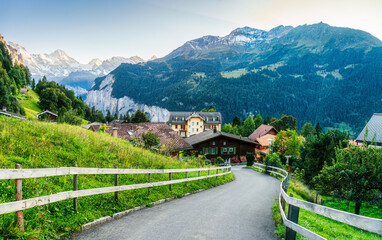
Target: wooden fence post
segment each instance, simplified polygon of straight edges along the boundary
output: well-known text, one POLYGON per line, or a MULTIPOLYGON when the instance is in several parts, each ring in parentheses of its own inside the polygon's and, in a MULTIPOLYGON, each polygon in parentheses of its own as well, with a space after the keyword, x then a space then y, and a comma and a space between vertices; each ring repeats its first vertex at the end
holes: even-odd
MULTIPOLYGON (((288 207, 287 219, 297 224, 298 223, 299 213, 299 208, 295 206, 289 204, 288 207)), ((285 238, 285 240, 295 240, 296 238, 296 232, 291 229, 290 229, 286 227, 285 238)), ((288 195, 291 197, 293 197, 293 194, 291 193, 288 195)))
POLYGON ((200 177, 200 171, 198 171, 198 177, 200 177))
MULTIPOLYGON (((15 180, 16 194, 16 201, 18 201, 22 200, 22 179, 17 179, 15 180)), ((23 211, 21 210, 22 211, 17 211, 16 214, 17 221, 18 227, 20 231, 24 231, 24 226, 23 211)), ((21 164, 16 164, 15 168, 18 169, 22 169, 22 168, 21 164)))
MULTIPOLYGON (((188 172, 186 170, 185 174, 185 178, 188 179, 188 172)), ((187 185, 187 182, 185 182, 185 185, 187 185)))
MULTIPOLYGON (((218 169, 216 169, 216 174, 218 174, 218 169)), ((218 178, 218 176, 216 176, 216 181, 218 178)))
POLYGON ((208 170, 208 177, 210 174, 210 169, 209 171, 210 167, 209 165, 208 170))
MULTIPOLYGON (((117 186, 118 186, 118 174, 115 174, 114 179, 114 185, 117 186)), ((115 201, 118 201, 119 196, 119 192, 117 190, 114 195, 115 195, 115 201)), ((116 167, 115 167, 116 169, 118 168, 116 167)))
MULTIPOLYGON (((148 183, 151 183, 151 173, 148 173, 148 183)), ((149 187, 148 187, 148 192, 149 196, 151 192, 151 188, 149 187)), ((149 171, 151 169, 150 167, 149 171)))
MULTIPOLYGON (((75 174, 73 176, 73 191, 77 191, 78 189, 78 176, 79 175, 75 174)), ((73 204, 74 212, 77 212, 78 207, 78 203, 77 198, 73 198, 73 204)), ((76 163, 74 167, 78 167, 78 166, 76 163)))
MULTIPOLYGON (((169 181, 173 180, 172 179, 172 174, 173 173, 169 172, 169 181)), ((172 184, 169 184, 169 190, 172 191, 172 184)), ((171 168, 170 169, 171 171, 171 168)))

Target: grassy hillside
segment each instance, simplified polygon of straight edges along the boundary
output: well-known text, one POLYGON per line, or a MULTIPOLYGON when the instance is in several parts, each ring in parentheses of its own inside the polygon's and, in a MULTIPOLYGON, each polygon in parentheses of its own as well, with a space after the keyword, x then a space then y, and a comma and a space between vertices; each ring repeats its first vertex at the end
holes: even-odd
MULTIPOLYGON (((14 168, 16 163, 21 163, 23 168, 40 168, 72 166, 77 163, 79 167, 126 168, 177 168, 198 167, 203 165, 197 161, 184 162, 150 152, 146 150, 134 147, 126 141, 114 138, 106 134, 96 133, 74 126, 59 124, 52 124, 35 121, 21 121, 9 118, 0 117, 0 168, 14 168)), ((82 225, 104 216, 140 205, 147 204, 163 198, 179 196, 184 193, 195 191, 202 188, 209 188, 233 179, 233 175, 199 181, 186 184, 175 184, 171 193, 166 186, 152 188, 150 196, 145 189, 120 192, 118 202, 114 202, 114 194, 108 194, 79 198, 78 213, 73 213, 72 200, 67 200, 23 211, 26 224, 24 233, 19 233, 16 228, 15 213, 6 214, 0 217, 0 234, 3 238, 48 239, 67 238, 82 225)), ((47 195, 63 191, 72 190, 72 176, 55 177, 30 179, 23 180, 23 199, 47 195)), ((80 175, 78 179, 79 183, 79 189, 113 186, 114 182, 114 175, 80 175)), ((0 180, 0 202, 9 202, 14 201, 14 181, 8 180, 0 180)), ((124 175, 119 178, 120 184, 142 183, 147 181, 147 175, 124 175)), ((168 175, 156 175, 152 175, 152 181, 160 181, 168 179, 168 175)), ((173 179, 183 178, 185 174, 173 174, 173 179)), ((190 177, 196 176, 194 172, 190 177)))
POLYGON ((26 114, 26 117, 29 119, 36 119, 36 115, 40 112, 42 111, 38 103, 39 101, 39 95, 29 88, 28 87, 29 91, 26 94, 26 96, 21 96, 23 95, 18 96, 18 98, 27 99, 29 100, 19 100, 20 103, 24 109, 26 114))

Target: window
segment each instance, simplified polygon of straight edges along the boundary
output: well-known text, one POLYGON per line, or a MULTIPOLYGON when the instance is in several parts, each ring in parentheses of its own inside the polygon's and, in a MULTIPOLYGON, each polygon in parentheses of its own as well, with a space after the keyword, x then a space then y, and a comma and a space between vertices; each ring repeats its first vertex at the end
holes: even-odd
POLYGON ((227 148, 225 148, 227 147, 223 148, 223 153, 227 153, 227 148))
POLYGON ((192 126, 194 126, 194 122, 192 122, 192 126))
POLYGON ((185 132, 180 132, 180 135, 183 137, 185 137, 185 132))
POLYGON ((185 130, 186 125, 181 125, 181 129, 184 130, 185 130))
POLYGON ((225 140, 223 143, 224 147, 226 144, 225 140))
POLYGON ((175 125, 175 129, 178 129, 178 125, 175 125))
POLYGON ((196 132, 200 131, 199 130, 199 128, 196 128, 196 132))
POLYGON ((192 128, 192 132, 194 132, 194 128, 192 128))
POLYGON ((197 127, 199 124, 199 122, 197 122, 197 127))
POLYGON ((215 145, 215 141, 214 142, 213 140, 212 145, 215 145))
POLYGON ((215 148, 212 148, 212 154, 215 154, 215 148))
POLYGON ((233 153, 233 147, 229 147, 229 153, 233 153))
POLYGON ((188 128, 191 128, 191 125, 188 125, 188 128))

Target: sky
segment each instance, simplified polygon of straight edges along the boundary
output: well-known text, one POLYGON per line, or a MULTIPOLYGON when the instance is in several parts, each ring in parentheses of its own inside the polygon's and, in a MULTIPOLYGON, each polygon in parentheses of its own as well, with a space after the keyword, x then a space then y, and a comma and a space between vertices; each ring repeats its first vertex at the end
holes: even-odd
POLYGON ((280 25, 290 25, 294 27, 305 24, 311 24, 322 22, 335 26, 354 28, 369 32, 377 38, 382 39, 382 0, 227 0, 87 0, 0 0, 0 33, 5 39, 19 44, 25 47, 29 53, 50 53, 57 49, 62 49, 70 56, 82 63, 86 63, 95 58, 105 59, 114 56, 121 56, 125 57, 138 56, 148 60, 151 56, 163 57, 187 41, 207 35, 225 36, 238 27, 247 26, 264 30, 268 30, 280 25))

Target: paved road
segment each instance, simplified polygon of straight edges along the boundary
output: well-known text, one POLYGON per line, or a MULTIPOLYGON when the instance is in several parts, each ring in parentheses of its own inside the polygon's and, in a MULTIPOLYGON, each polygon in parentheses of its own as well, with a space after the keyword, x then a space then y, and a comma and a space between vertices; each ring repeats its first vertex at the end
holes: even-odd
POLYGON ((128 239, 151 240, 182 240, 195 239, 199 240, 210 239, 222 240, 278 239, 273 233, 275 229, 274 222, 272 218, 271 207, 278 195, 279 180, 256 172, 252 170, 236 166, 233 170, 237 180, 218 187, 152 207, 141 210, 116 220, 98 226, 77 235, 73 239, 128 239))

